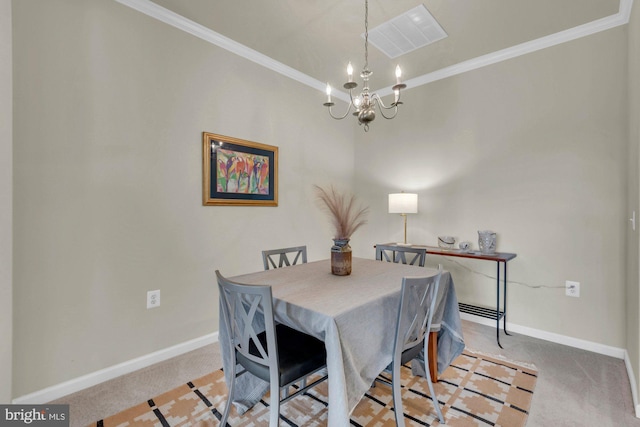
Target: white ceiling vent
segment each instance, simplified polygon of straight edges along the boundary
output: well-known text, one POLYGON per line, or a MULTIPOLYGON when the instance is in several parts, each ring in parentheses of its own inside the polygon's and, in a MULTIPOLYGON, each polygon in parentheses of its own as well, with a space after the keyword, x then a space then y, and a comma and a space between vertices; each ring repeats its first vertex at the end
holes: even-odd
POLYGON ((436 20, 430 13, 424 5, 420 5, 380 25, 369 31, 369 42, 392 59, 402 55, 447 37, 447 34, 436 20))

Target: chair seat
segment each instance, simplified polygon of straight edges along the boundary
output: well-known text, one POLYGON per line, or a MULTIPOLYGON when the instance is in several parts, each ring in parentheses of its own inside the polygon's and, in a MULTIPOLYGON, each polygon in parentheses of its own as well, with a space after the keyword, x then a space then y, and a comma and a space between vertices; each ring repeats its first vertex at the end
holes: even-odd
MULTIPOLYGON (((282 324, 277 324, 276 328, 279 363, 280 384, 285 385, 316 371, 326 365, 326 349, 323 341, 282 324)), ((237 359, 249 372, 269 383, 270 379, 268 366, 258 363, 248 359, 240 353, 236 352, 237 359)), ((266 332, 257 335, 259 340, 266 349, 266 332)), ((250 354, 258 356, 258 350, 254 345, 250 345, 250 354)))
POLYGON ((411 348, 404 351, 403 352, 401 358, 401 364, 403 365, 414 359, 418 357, 421 352, 424 348, 424 341, 422 341, 422 342, 415 346, 411 348))
MULTIPOLYGON (((404 365, 410 361, 418 357, 423 349, 424 345, 424 340, 421 343, 411 348, 404 351, 401 356, 401 365, 404 365)), ((384 369, 387 371, 391 371, 393 362, 384 369)))

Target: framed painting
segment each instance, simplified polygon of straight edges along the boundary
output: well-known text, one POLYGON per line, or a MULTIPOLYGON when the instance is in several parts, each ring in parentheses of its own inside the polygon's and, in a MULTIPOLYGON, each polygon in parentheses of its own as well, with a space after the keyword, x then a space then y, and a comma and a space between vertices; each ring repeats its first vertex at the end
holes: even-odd
POLYGON ((278 147, 205 132, 203 132, 203 205, 278 206, 278 147))

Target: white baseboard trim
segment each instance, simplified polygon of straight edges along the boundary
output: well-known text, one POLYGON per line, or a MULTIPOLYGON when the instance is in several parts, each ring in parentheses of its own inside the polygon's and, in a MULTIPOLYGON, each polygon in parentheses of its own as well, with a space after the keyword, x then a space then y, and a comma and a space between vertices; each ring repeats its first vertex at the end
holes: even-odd
MULTIPOLYGON (((218 341, 218 331, 210 334, 115 365, 44 389, 12 400, 12 404, 43 404, 101 383, 169 359, 218 341)), ((637 385, 627 350, 531 328, 522 326, 507 322, 507 329, 513 332, 609 356, 624 360, 630 383, 636 417, 640 418, 640 405, 638 401, 637 385)), ((461 312, 461 319, 493 327, 496 325, 495 321, 461 312)))
MULTIPOLYGON (((507 330, 513 332, 552 342, 601 354, 624 360, 630 385, 635 413, 636 418, 640 418, 640 404, 638 400, 638 394, 635 376, 627 350, 579 339, 558 334, 514 324, 507 322, 507 330)), ((460 313, 461 320, 462 319, 496 328, 496 324, 495 320, 489 319, 468 314, 469 313, 460 313)))
MULTIPOLYGON (((507 322, 507 330, 533 337, 601 354, 624 360, 630 385, 635 413, 636 418, 640 418, 640 405, 638 399, 638 391, 635 376, 627 350, 579 339, 522 326, 507 322)), ((461 313, 461 318, 495 327, 495 321, 488 319, 461 313)))
MULTIPOLYGON (((624 360, 626 351, 625 349, 610 346, 571 337, 546 331, 518 325, 507 322, 507 331, 513 332, 548 341, 605 355, 624 360)), ((472 322, 494 327, 494 329, 497 323, 493 320, 464 313, 460 313, 461 319, 467 320, 472 322)), ((501 332, 501 337, 505 336, 501 332)))
POLYGON ((640 406, 638 400, 637 384, 635 380, 635 376, 628 353, 625 349, 624 359, 627 372, 629 378, 632 395, 632 399, 635 410, 635 416, 640 419, 640 406))
POLYGON ((169 359, 218 341, 218 331, 210 334, 197 338, 112 366, 35 392, 11 400, 13 404, 43 404, 62 397, 115 378, 169 359))

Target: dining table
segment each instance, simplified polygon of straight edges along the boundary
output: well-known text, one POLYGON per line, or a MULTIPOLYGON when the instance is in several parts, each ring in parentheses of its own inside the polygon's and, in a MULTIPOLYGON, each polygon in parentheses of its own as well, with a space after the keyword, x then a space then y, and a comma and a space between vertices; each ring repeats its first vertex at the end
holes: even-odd
MULTIPOLYGON (((351 275, 339 276, 332 274, 329 259, 231 277, 230 281, 246 284, 272 286, 274 320, 324 341, 327 353, 328 393, 328 427, 343 427, 349 424, 350 414, 364 395, 371 387, 374 380, 392 361, 394 339, 403 277, 433 276, 439 273, 437 269, 353 257, 351 275)), ((442 373, 465 348, 455 288, 449 272, 443 271, 440 281, 432 323, 431 336, 437 336, 437 372, 442 373)), ((268 390, 268 384, 247 372, 236 379, 233 403, 241 414, 258 402, 268 390)), ((230 384, 231 345, 227 326, 221 313, 219 327, 219 340, 226 383, 230 384)), ((420 374, 420 363, 413 365, 414 373, 420 374)))

